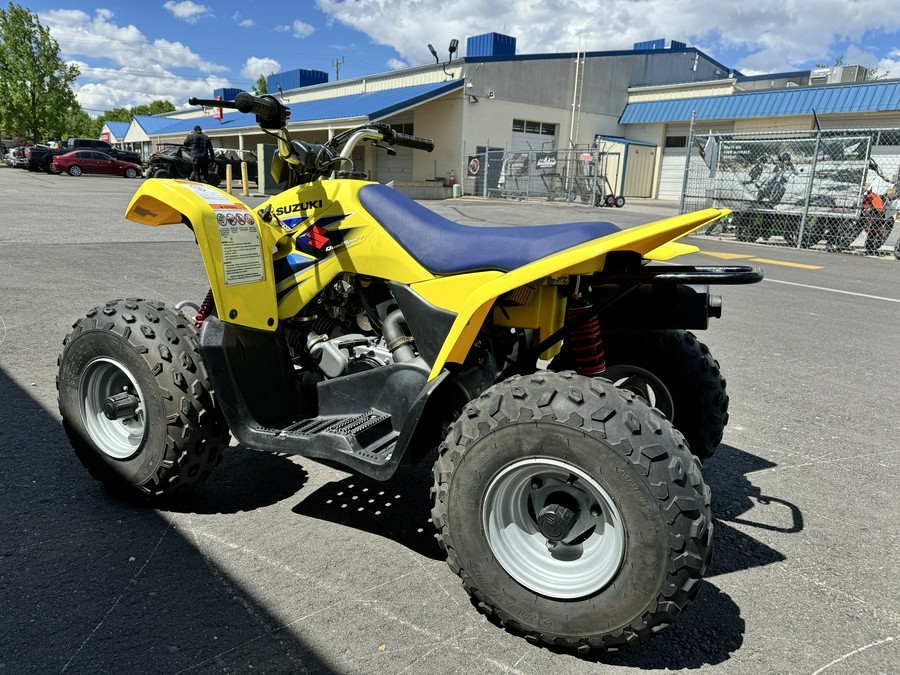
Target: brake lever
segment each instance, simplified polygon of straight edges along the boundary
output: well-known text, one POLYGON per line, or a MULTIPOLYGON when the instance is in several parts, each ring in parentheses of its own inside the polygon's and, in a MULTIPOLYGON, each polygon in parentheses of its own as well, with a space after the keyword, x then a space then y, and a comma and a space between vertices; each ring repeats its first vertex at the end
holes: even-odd
POLYGON ((396 156, 397 152, 394 148, 387 146, 381 145, 377 142, 372 141, 372 144, 374 147, 386 150, 387 154, 390 156, 396 156))

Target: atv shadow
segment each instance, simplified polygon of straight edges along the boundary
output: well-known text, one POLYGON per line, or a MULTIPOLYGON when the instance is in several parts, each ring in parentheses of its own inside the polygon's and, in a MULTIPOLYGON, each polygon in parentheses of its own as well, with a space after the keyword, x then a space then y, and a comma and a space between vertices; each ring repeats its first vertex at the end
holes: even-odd
POLYGON ((182 500, 164 510, 182 513, 211 514, 232 514, 267 507, 294 496, 308 481, 308 472, 290 455, 255 451, 239 445, 226 448, 221 464, 208 479, 182 500))
POLYGON ((713 557, 697 597, 667 630, 663 631, 637 649, 626 649, 596 656, 588 655, 587 659, 603 664, 628 666, 646 669, 694 669, 727 661, 742 645, 745 626, 739 607, 729 595, 715 585, 715 577, 785 561, 787 556, 731 525, 748 526, 771 532, 798 533, 804 529, 803 515, 797 506, 781 498, 763 495, 747 476, 754 472, 774 467, 775 463, 727 445, 720 445, 714 458, 706 462, 703 470, 704 478, 712 491, 712 507, 715 524, 715 533, 713 557), (766 518, 764 522, 741 517, 753 508, 761 514, 756 519, 766 518))
POLYGON ((437 542, 431 518, 431 500, 429 496, 433 481, 431 469, 436 457, 435 451, 416 466, 401 466, 389 481, 378 481, 357 474, 325 485, 309 495, 293 508, 294 513, 339 524, 390 539, 425 557, 434 560, 444 560, 446 556, 437 542))

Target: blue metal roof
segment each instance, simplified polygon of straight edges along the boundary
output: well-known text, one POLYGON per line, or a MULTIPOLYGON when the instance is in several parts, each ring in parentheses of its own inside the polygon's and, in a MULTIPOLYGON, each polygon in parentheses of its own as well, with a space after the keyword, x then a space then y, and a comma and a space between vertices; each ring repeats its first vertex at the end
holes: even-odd
POLYGON ((164 128, 182 120, 176 120, 166 117, 159 117, 140 115, 136 115, 131 119, 140 126, 147 135, 159 133, 164 128))
MULTIPOLYGON (((427 84, 304 102, 290 105, 290 123, 351 118, 363 118, 374 121, 462 87, 463 80, 454 80, 449 82, 427 84)), ((170 118, 147 118, 138 116, 134 118, 149 135, 164 135, 189 132, 198 124, 205 132, 225 128, 232 129, 257 127, 255 115, 228 112, 221 120, 205 117, 174 120, 170 118)))
POLYGON ((108 128, 110 132, 115 138, 120 139, 124 137, 127 131, 130 126, 130 122, 122 122, 108 121, 104 122, 104 126, 108 128))
POLYGON ((657 147, 652 143, 629 139, 622 137, 600 134, 596 136, 596 138, 603 141, 628 145, 635 145, 651 147, 657 147))
POLYGON ((900 111, 900 81, 892 81, 808 88, 795 88, 777 91, 751 92, 728 95, 664 100, 632 103, 628 104, 619 120, 619 124, 630 124, 689 121, 694 110, 698 120, 733 119, 811 114, 814 108, 817 114, 900 111))

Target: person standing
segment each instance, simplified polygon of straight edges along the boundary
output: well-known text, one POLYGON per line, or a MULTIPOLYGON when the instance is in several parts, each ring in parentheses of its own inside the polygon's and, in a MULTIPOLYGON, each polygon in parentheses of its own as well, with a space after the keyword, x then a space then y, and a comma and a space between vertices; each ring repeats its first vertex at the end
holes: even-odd
POLYGON ((208 136, 203 133, 200 126, 196 124, 192 133, 188 135, 183 144, 191 150, 191 155, 192 171, 190 179, 194 181, 202 182, 206 182, 209 166, 214 160, 214 153, 212 143, 208 136))

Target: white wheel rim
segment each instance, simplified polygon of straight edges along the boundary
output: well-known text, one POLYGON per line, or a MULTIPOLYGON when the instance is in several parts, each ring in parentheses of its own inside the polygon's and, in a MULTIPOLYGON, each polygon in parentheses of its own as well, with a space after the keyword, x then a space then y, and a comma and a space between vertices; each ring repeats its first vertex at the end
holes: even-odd
POLYGON ((93 360, 85 368, 81 376, 79 386, 79 399, 83 421, 92 440, 103 453, 115 459, 124 460, 138 452, 144 440, 146 428, 143 394, 134 377, 124 365, 110 358, 102 357, 93 360), (107 418, 103 411, 104 402, 108 397, 127 391, 139 398, 139 404, 133 416, 111 420, 107 418))
POLYGON ((623 520, 611 497, 590 475, 573 465, 550 458, 529 458, 517 462, 505 468, 492 479, 486 491, 482 508, 482 524, 487 542, 496 560, 515 581, 534 592, 554 599, 574 599, 588 596, 606 587, 618 574, 625 552, 625 532, 623 520), (534 516, 536 494, 548 495, 548 489, 570 495, 585 505, 571 529, 571 533, 580 532, 575 538, 569 537, 549 547, 547 538, 540 532, 534 516))

